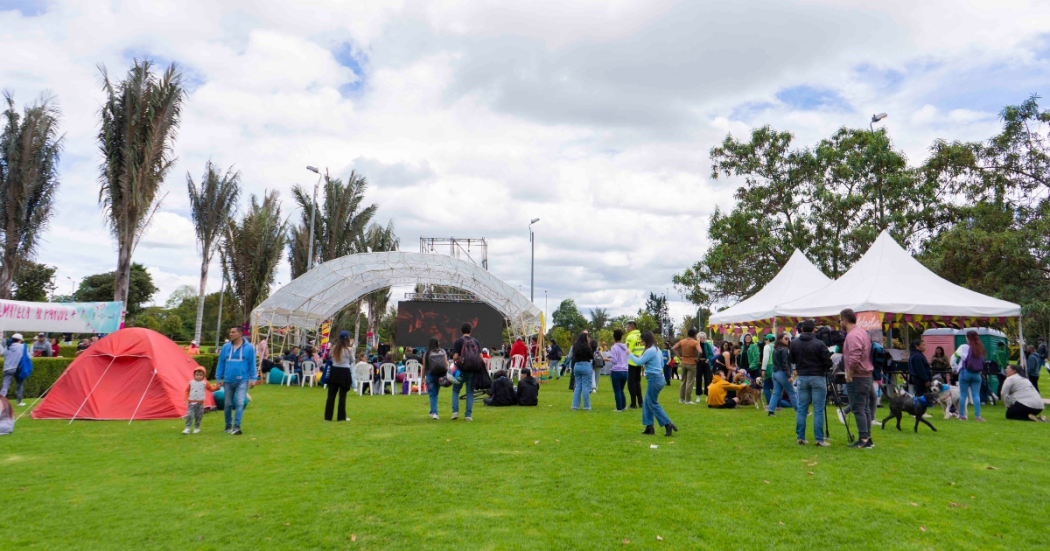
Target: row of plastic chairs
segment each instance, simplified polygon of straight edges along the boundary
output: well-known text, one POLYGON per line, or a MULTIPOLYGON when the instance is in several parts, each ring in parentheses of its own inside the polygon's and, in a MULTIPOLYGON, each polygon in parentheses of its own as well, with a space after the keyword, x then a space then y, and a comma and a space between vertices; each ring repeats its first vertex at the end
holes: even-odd
MULTIPOLYGON (((396 387, 399 383, 396 379, 397 371, 397 365, 392 363, 382 363, 380 367, 380 381, 375 381, 372 376, 372 369, 371 365, 354 366, 354 378, 356 385, 355 391, 360 395, 364 395, 364 386, 368 386, 370 394, 375 396, 376 384, 379 383, 379 393, 384 395, 387 384, 389 385, 391 395, 397 394, 396 387)), ((421 395, 423 386, 423 367, 417 360, 407 360, 405 367, 404 378, 411 390, 413 384, 416 384, 417 394, 421 395)))

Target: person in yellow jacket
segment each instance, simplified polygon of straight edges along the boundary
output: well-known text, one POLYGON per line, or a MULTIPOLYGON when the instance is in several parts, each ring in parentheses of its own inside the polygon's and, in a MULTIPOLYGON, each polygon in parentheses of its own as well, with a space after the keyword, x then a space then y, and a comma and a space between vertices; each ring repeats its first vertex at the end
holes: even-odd
POLYGON ((724 379, 725 371, 719 370, 714 374, 712 382, 708 387, 708 395, 707 404, 709 408, 730 409, 737 407, 738 399, 734 398, 725 399, 728 390, 738 391, 744 389, 745 385, 732 384, 724 379))
MULTIPOLYGON (((643 399, 640 382, 643 368, 630 359, 628 361, 628 389, 631 399, 630 409, 636 409, 642 407, 643 399)), ((632 320, 627 323, 628 332, 625 338, 625 344, 631 354, 639 358, 646 348, 644 343, 641 339, 641 332, 637 329, 635 321, 632 320)))

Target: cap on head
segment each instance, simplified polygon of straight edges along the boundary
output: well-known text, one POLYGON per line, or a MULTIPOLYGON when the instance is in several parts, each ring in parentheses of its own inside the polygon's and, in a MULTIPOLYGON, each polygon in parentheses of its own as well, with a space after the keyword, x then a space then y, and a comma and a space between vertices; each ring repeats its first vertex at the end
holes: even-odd
POLYGON ((339 337, 343 339, 347 339, 350 338, 350 333, 346 330, 344 330, 339 333, 339 337))
POLYGON ((765 340, 770 341, 775 341, 775 338, 773 334, 768 334, 765 336, 765 340))
POLYGON ((22 341, 23 339, 23 335, 20 333, 15 333, 12 337, 13 340, 22 341))
POLYGON ((43 332, 39 332, 37 335, 37 337, 44 337, 47 335, 43 332))

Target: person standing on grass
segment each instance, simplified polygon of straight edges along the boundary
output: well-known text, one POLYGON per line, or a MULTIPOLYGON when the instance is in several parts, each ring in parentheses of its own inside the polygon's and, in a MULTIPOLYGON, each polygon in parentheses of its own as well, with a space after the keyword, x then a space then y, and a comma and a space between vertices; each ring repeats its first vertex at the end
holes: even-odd
MULTIPOLYGON (((461 328, 462 336, 455 341, 453 348, 453 359, 459 371, 459 382, 454 384, 452 388, 452 420, 456 420, 459 415, 459 394, 464 385, 467 386, 465 420, 472 421, 472 413, 474 398, 474 374, 485 368, 481 358, 481 347, 477 340, 471 336, 472 327, 471 323, 464 323, 461 328)), ((519 339, 518 343, 524 344, 519 339)))
POLYGON ((855 312, 848 308, 840 311, 840 323, 846 335, 842 353, 850 405, 856 421, 859 439, 849 447, 868 449, 875 447, 871 438, 872 414, 871 396, 873 393, 873 376, 874 368, 871 362, 872 344, 868 332, 858 325, 855 312))
POLYGON ((204 412, 204 405, 206 397, 206 391, 216 392, 220 387, 218 385, 209 383, 206 379, 207 373, 204 367, 198 366, 194 368, 193 376, 193 380, 189 381, 186 391, 187 410, 185 427, 182 434, 187 435, 191 433, 196 434, 200 432, 200 426, 204 412))
MULTIPOLYGON (((791 342, 789 336, 785 333, 781 333, 779 339, 774 346, 773 357, 773 371, 772 376, 773 386, 770 399, 767 403, 767 415, 773 417, 781 399, 782 393, 787 393, 790 406, 796 410, 800 410, 793 383, 792 364, 797 365, 801 374, 804 365, 809 368, 811 363, 820 363, 821 355, 817 347, 823 348, 823 355, 830 359, 827 348, 819 341, 813 337, 812 326, 807 334, 804 323, 803 336, 809 335, 808 341, 801 341, 799 349, 800 353, 797 358, 793 358, 789 346, 791 342)), ((802 413, 802 431, 804 436, 806 414, 802 413)), ((805 443, 804 437, 799 436, 800 445, 805 443)), ((822 434, 818 441, 823 439, 822 434)))
POLYGON ((575 385, 573 390, 572 411, 578 411, 582 405, 584 411, 590 411, 591 407, 590 400, 590 395, 593 373, 593 361, 594 353, 588 333, 584 331, 579 334, 571 349, 573 365, 573 375, 575 379, 575 385))
POLYGON ((967 420, 967 399, 970 398, 973 403, 975 415, 975 421, 982 422, 986 421, 981 417, 980 387, 983 381, 982 375, 986 356, 986 350, 976 331, 970 330, 966 334, 968 349, 966 356, 962 359, 959 377, 960 400, 959 405, 959 420, 967 420))
POLYGON ((216 381, 223 381, 224 396, 225 432, 234 435, 242 435, 241 426, 248 389, 254 385, 257 377, 255 350, 251 343, 244 339, 242 329, 238 327, 232 327, 229 331, 229 341, 224 344, 220 351, 216 371, 216 381))
POLYGON ((685 404, 693 404, 692 395, 695 384, 695 380, 697 368, 697 360, 700 353, 700 344, 695 338, 698 331, 694 328, 689 328, 687 338, 680 340, 670 349, 681 358, 681 364, 680 368, 681 376, 681 383, 679 401, 685 404))
POLYGON ((1038 382, 1040 375, 1040 370, 1041 364, 1039 355, 1035 352, 1035 348, 1031 345, 1027 345, 1026 349, 1027 357, 1026 376, 1036 391, 1038 392, 1038 382))
POLYGON ((26 406, 23 401, 25 380, 16 380, 23 356, 27 353, 27 348, 23 341, 23 336, 19 333, 15 333, 12 337, 4 353, 3 381, 0 390, 0 396, 6 397, 13 381, 16 383, 16 392, 17 406, 26 406))
POLYGON ((666 429, 666 436, 671 436, 673 431, 677 431, 678 427, 671 421, 658 401, 659 394, 664 387, 662 356, 657 346, 654 335, 650 331, 646 331, 641 334, 641 339, 645 346, 644 352, 639 356, 631 354, 627 358, 644 368, 647 382, 646 395, 642 407, 642 421, 645 428, 642 434, 655 435, 654 420, 666 429))
POLYGON ((346 410, 346 395, 353 383, 351 368, 353 361, 353 351, 350 340, 350 335, 348 331, 344 330, 339 333, 338 338, 331 350, 331 365, 327 384, 328 390, 324 414, 324 421, 332 421, 333 413, 337 396, 338 396, 338 409, 336 413, 336 421, 347 421, 346 410))
MULTIPOLYGON (((642 406, 643 402, 641 387, 641 379, 643 367, 629 357, 628 366, 628 389, 631 399, 630 409, 635 409, 642 406)), ((625 344, 631 356, 640 356, 646 348, 641 339, 641 334, 638 330, 635 322, 632 320, 627 323, 627 334, 625 338, 625 344)))
MULTIPOLYGON (((805 438, 807 419, 810 403, 813 407, 813 432, 816 445, 820 447, 827 447, 824 423, 827 393, 826 371, 833 366, 829 348, 821 341, 816 339, 813 333, 814 321, 808 320, 802 324, 802 335, 792 341, 787 333, 779 333, 774 355, 779 354, 782 346, 788 350, 787 358, 781 357, 781 369, 790 369, 791 364, 795 365, 798 384, 798 399, 795 403, 796 409, 796 437, 800 445, 808 444, 805 438)), ((780 402, 780 395, 776 395, 772 400, 780 402)), ((793 396, 794 391, 790 390, 789 397, 793 396)))
POLYGON ((612 384, 615 402, 615 411, 622 412, 626 410, 627 406, 624 388, 627 383, 629 370, 628 363, 628 356, 629 352, 625 344, 621 343, 624 333, 622 329, 613 329, 613 335, 614 343, 609 352, 610 370, 610 379, 612 384))
POLYGON ((712 367, 716 354, 715 347, 708 341, 705 333, 698 333, 699 351, 697 362, 697 386, 696 390, 697 400, 698 402, 703 395, 705 402, 708 394, 707 387, 712 383, 712 367))
POLYGON ((431 338, 427 348, 423 356, 423 368, 430 404, 430 411, 429 416, 435 420, 439 420, 438 409, 438 401, 440 386, 439 382, 440 378, 446 376, 448 372, 448 365, 447 354, 440 346, 438 338, 431 338))

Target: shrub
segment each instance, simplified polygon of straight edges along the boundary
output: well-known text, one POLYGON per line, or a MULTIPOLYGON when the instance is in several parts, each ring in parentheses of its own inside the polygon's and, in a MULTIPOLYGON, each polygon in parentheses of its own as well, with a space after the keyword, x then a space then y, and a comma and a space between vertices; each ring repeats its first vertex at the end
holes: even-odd
MULTIPOLYGON (((33 365, 33 371, 31 375, 25 382, 25 392, 24 396, 27 398, 34 398, 39 396, 52 386, 52 385, 72 362, 75 358, 69 357, 51 358, 43 357, 32 359, 33 365)), ((3 363, 2 358, 0 358, 0 367, 3 363)), ((9 397, 13 396, 11 391, 9 391, 9 397)))

